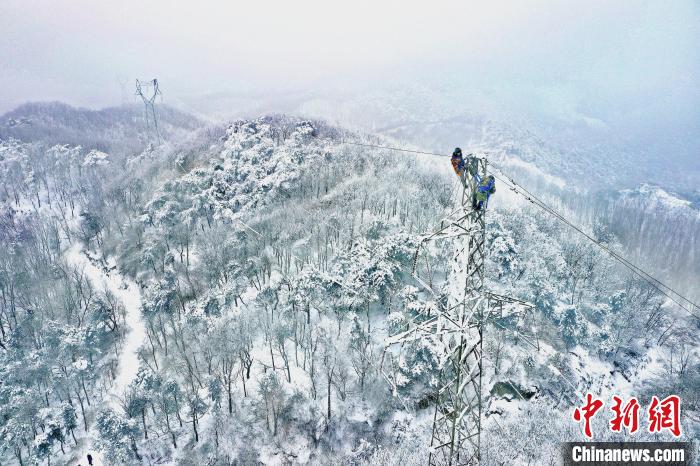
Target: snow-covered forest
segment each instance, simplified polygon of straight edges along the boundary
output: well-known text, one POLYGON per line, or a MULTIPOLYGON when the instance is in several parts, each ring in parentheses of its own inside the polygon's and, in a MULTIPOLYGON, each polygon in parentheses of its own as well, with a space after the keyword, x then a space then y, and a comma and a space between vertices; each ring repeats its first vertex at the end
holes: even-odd
MULTIPOLYGON (((91 112, 60 105, 33 105, 0 118, 0 451, 0 464, 79 464, 89 452, 98 464, 403 464, 425 464, 439 368, 430 339, 385 350, 387 339, 420 313, 426 301, 411 273, 411 260, 420 238, 454 208, 459 192, 448 159, 343 144, 343 139, 400 146, 403 142, 351 131, 322 122, 278 115, 211 125, 170 109, 161 114, 164 142, 153 141, 143 130, 139 110, 127 107, 91 112)), ((585 438, 570 414, 588 391, 607 399, 614 394, 648 399, 677 393, 682 398, 683 439, 697 439, 700 429, 700 319, 691 317, 596 246, 504 188, 498 191, 487 214, 487 285, 536 305, 527 323, 533 342, 522 341, 513 322, 487 326, 484 332, 484 402, 482 443, 484 464, 560 464, 560 442, 585 438)), ((553 190, 549 194, 595 238, 614 251, 627 251, 673 229, 633 203, 640 193, 624 192, 604 216, 590 214, 591 206, 553 190), (635 231, 642 231, 635 244, 621 243, 635 231)), ((679 236, 667 244, 697 283, 697 210, 689 203, 677 207, 691 213, 677 220, 692 237, 679 236)), ((446 274, 452 250, 435 250, 436 261, 446 274)), ((618 439, 599 417, 598 439, 618 439)), ((639 432, 636 439, 665 437, 639 432)))

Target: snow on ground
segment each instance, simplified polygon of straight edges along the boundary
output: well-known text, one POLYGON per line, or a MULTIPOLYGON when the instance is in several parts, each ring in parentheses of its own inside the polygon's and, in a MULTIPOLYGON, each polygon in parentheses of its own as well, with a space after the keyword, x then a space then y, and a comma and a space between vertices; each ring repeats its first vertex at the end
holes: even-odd
MULTIPOLYGON (((109 291, 120 300, 126 311, 126 323, 130 328, 121 351, 115 382, 112 387, 108 399, 104 400, 110 407, 118 408, 120 399, 128 386, 137 374, 139 366, 138 351, 146 337, 145 328, 140 314, 141 302, 140 290, 134 282, 122 276, 111 266, 106 270, 94 264, 79 244, 74 244, 64 253, 67 261, 73 266, 83 271, 95 286, 100 286, 109 291)), ((94 436, 94 421, 85 441, 77 455, 80 462, 75 464, 87 464, 86 457, 87 453, 92 453, 94 466, 102 466, 103 462, 100 453, 92 447, 94 436)))

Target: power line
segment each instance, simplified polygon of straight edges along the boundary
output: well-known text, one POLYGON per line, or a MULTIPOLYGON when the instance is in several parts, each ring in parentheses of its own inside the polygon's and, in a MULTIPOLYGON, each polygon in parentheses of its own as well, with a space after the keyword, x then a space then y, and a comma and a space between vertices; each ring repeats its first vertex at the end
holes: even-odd
MULTIPOLYGON (((499 168, 496 169, 505 177, 509 179, 512 185, 512 189, 533 204, 539 207, 587 238, 624 266, 650 284, 665 296, 696 319, 700 320, 699 316, 685 306, 663 289, 664 288, 695 308, 700 309, 700 306, 661 281, 651 275, 621 255, 612 250, 586 233, 579 227, 572 223, 533 194, 515 182, 512 177, 508 176, 499 168)), ((345 144, 389 150, 401 152, 444 157, 450 157, 446 154, 374 144, 362 143, 348 140, 341 138, 340 142, 345 144)), ((500 181, 508 185, 509 183, 493 173, 491 174, 500 181)), ((330 138, 319 138, 336 142, 338 141, 330 138)))
MULTIPOLYGON (((512 185, 511 189, 525 197, 530 202, 544 210, 594 243, 600 248, 624 266, 650 284, 674 303, 700 321, 700 317, 679 302, 672 296, 660 287, 665 288, 696 308, 700 308, 699 306, 667 285, 666 285, 604 244, 591 236, 579 227, 572 223, 555 210, 548 206, 541 200, 508 177, 512 185)), ((507 185, 509 183, 493 173, 495 178, 507 185)), ((505 176, 500 169, 497 169, 505 176)))
MULTIPOLYGON (((450 155, 444 154, 424 151, 412 149, 408 149, 367 143, 362 143, 353 141, 349 141, 341 137, 340 142, 346 144, 358 146, 382 149, 408 153, 412 153, 424 155, 443 156, 448 156, 450 155)), ((333 142, 338 142, 338 139, 326 138, 317 138, 320 139, 324 139, 333 142)))

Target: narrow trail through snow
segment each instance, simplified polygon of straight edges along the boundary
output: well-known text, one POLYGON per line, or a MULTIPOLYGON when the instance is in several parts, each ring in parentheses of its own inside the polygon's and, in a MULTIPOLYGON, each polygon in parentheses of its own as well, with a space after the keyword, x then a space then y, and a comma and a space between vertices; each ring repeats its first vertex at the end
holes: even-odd
MULTIPOLYGON (((94 264, 79 245, 75 244, 65 252, 65 258, 71 265, 84 272, 85 274, 96 287, 109 290, 124 306, 126 313, 126 324, 129 328, 124 344, 120 351, 117 371, 115 381, 105 402, 113 408, 118 408, 120 400, 126 389, 136 376, 139 368, 138 351, 146 337, 145 327, 140 315, 141 297, 139 287, 132 281, 120 275, 116 268, 108 271, 94 264)), ((99 466, 103 464, 101 456, 92 446, 94 429, 94 419, 90 428, 92 432, 87 435, 85 445, 80 450, 78 457, 83 465, 88 451, 94 458, 94 465, 99 466)))

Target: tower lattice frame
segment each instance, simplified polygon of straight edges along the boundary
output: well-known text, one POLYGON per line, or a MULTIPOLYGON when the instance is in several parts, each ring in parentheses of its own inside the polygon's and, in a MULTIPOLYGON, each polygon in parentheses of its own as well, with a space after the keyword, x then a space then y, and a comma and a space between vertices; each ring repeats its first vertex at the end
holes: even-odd
POLYGON ((483 337, 484 325, 491 319, 499 319, 522 314, 522 309, 528 309, 532 306, 520 300, 488 292, 484 286, 486 206, 478 210, 474 202, 478 181, 474 175, 478 174, 482 180, 487 174, 487 159, 469 156, 460 178, 462 186, 461 205, 456 214, 445 220, 439 230, 423 238, 415 254, 413 264, 413 276, 436 304, 429 313, 411 322, 406 330, 389 338, 389 345, 425 338, 431 338, 439 349, 440 381, 436 396, 435 410, 429 452, 429 465, 478 465, 481 460, 483 337), (442 241, 454 242, 451 265, 446 287, 435 288, 436 270, 432 265, 429 251, 442 241))
POLYGON ((154 133, 158 141, 162 140, 159 128, 155 106, 156 98, 162 94, 159 88, 159 83, 157 79, 147 80, 143 80, 136 79, 136 95, 141 97, 145 107, 145 119, 147 132, 150 134, 152 124, 154 133))

